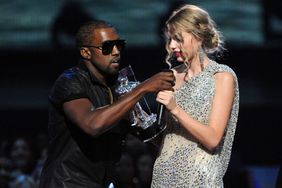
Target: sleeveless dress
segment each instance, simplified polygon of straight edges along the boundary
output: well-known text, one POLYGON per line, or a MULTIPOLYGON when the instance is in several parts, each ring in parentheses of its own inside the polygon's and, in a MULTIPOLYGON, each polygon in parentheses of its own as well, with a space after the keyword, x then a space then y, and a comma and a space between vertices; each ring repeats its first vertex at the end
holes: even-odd
POLYGON ((176 91, 175 96, 178 105, 188 113, 192 117, 207 126, 209 115, 211 110, 213 97, 215 93, 215 83, 214 74, 221 72, 229 72, 234 76, 236 84, 235 87, 235 94, 231 114, 223 137, 219 145, 215 151, 211 152, 206 149, 185 130, 182 126, 178 124, 177 120, 167 113, 165 118, 167 126, 167 128, 164 133, 164 137, 161 145, 160 152, 155 162, 151 187, 154 188, 214 188, 223 187, 223 178, 229 163, 234 135, 236 127, 239 107, 239 91, 237 78, 233 70, 226 65, 219 64, 211 60, 204 70, 190 79, 176 91))

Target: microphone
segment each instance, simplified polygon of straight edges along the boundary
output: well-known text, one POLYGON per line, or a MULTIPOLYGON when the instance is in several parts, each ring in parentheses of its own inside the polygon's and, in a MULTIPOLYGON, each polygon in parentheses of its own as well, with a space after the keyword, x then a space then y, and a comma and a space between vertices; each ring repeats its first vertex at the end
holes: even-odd
POLYGON ((158 102, 157 113, 157 123, 156 121, 157 125, 158 126, 162 126, 163 124, 162 125, 163 118, 164 108, 165 108, 163 104, 159 103, 158 102))
POLYGON ((171 68, 173 68, 177 66, 183 64, 181 62, 177 61, 177 57, 175 53, 174 53, 170 59, 168 61, 170 62, 171 66, 171 68))
MULTIPOLYGON (((165 108, 165 106, 163 105, 164 104, 158 103, 157 112, 157 126, 161 126, 163 125, 162 123, 163 119, 163 115, 165 108)), ((173 68, 181 64, 181 62, 177 61, 177 56, 176 58, 175 52, 172 57, 169 59, 170 65, 171 63, 171 68, 173 68)))

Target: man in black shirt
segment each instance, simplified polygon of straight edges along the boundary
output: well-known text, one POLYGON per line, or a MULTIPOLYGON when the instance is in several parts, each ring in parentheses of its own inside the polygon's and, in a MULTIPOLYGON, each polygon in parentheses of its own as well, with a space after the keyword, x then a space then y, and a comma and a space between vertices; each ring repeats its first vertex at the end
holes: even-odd
POLYGON ((282 158, 281 161, 280 166, 276 181, 276 188, 282 188, 282 158))
POLYGON ((40 188, 58 188, 87 187, 95 188, 108 187, 110 183, 114 181, 113 174, 114 165, 120 158, 123 140, 128 132, 130 126, 123 122, 126 118, 129 112, 140 99, 148 92, 157 92, 161 90, 172 90, 174 77, 172 72, 161 72, 155 75, 141 83, 131 91, 116 100, 111 91, 112 81, 116 79, 119 72, 120 54, 125 45, 125 41, 120 39, 115 28, 106 22, 97 20, 86 24, 81 27, 77 34, 77 45, 79 49, 81 60, 78 65, 65 71, 56 81, 51 91, 49 98, 49 125, 50 144, 47 158, 42 173, 40 183, 40 188))

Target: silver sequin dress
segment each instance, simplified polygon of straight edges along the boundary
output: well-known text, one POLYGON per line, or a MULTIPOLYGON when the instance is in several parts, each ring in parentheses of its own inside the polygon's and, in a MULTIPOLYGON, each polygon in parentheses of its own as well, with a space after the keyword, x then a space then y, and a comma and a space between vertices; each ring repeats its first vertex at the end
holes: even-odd
POLYGON ((160 152, 154 164, 153 177, 151 187, 154 188, 214 188, 223 187, 223 177, 227 169, 230 158, 231 150, 236 127, 239 107, 239 92, 237 78, 232 69, 225 65, 219 64, 211 60, 210 62, 204 70, 186 82, 180 89, 176 91, 175 96, 178 105, 183 109, 191 116, 203 124, 207 125, 212 103, 213 97, 215 93, 215 83, 214 74, 221 72, 230 72, 234 77, 236 82, 235 95, 231 115, 223 138, 216 151, 210 152, 207 150, 198 142, 182 127, 181 127, 173 117, 169 115, 166 116, 167 128, 164 133, 164 138, 161 144, 160 152))

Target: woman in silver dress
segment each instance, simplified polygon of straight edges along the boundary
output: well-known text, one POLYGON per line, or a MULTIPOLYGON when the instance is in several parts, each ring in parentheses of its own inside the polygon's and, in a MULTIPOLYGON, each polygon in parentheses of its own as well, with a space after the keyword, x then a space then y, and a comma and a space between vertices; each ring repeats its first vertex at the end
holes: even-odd
POLYGON ((168 53, 167 58, 167 62, 174 55, 181 64, 172 69, 176 78, 175 82, 174 91, 162 91, 158 93, 156 101, 166 106, 166 111, 164 121, 167 127, 163 135, 160 145, 160 152, 154 164, 153 177, 151 187, 157 188, 194 187, 223 187, 223 178, 229 163, 233 140, 235 132, 237 121, 239 105, 239 92, 237 79, 236 75, 232 69, 226 65, 220 64, 210 59, 211 56, 223 51, 223 42, 214 22, 206 11, 194 5, 184 5, 173 12, 167 21, 165 27, 165 34, 167 38, 166 48, 168 53))

